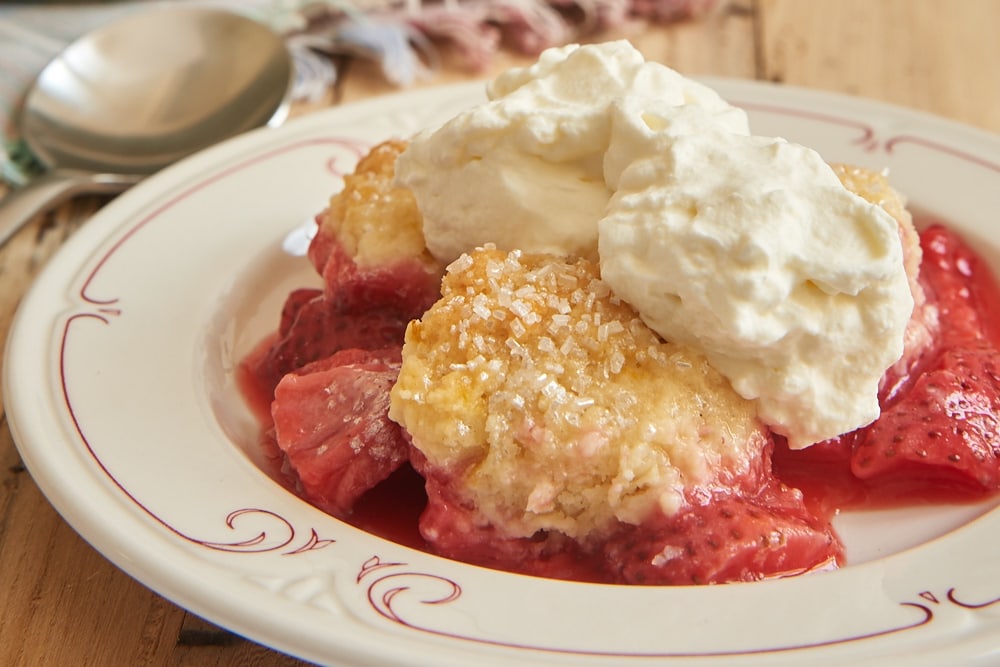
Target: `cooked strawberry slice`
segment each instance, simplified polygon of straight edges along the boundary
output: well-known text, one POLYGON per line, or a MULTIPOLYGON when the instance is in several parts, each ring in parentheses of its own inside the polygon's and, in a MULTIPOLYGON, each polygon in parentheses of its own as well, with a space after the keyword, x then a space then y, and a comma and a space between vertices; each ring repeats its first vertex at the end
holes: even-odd
POLYGON ((279 336, 283 336, 287 335, 297 318, 303 307, 323 295, 323 290, 312 288, 299 288, 290 292, 285 301, 282 308, 278 332, 279 336))
POLYGON ((783 438, 777 437, 772 459, 772 464, 775 476, 787 485, 802 490, 805 494, 807 504, 820 515, 828 516, 841 508, 858 506, 868 499, 869 493, 865 485, 854 476, 851 470, 851 459, 857 438, 864 431, 858 430, 797 450, 790 449, 783 438))
POLYGON ((688 585, 748 581, 791 575, 837 565, 843 558, 843 548, 830 523, 807 510, 800 491, 775 483, 758 496, 746 497, 719 494, 706 504, 691 504, 669 517, 660 516, 628 529, 616 539, 608 539, 605 554, 606 561, 616 580, 623 583, 659 585, 688 585))
POLYGON ((335 246, 340 245, 333 231, 324 226, 326 211, 315 216, 316 230, 307 249, 307 257, 317 274, 322 275, 325 267, 330 258, 335 246))
POLYGON ((272 411, 276 442, 295 474, 303 497, 316 506, 336 516, 345 517, 360 496, 386 478, 408 459, 408 444, 399 426, 388 419, 389 392, 399 372, 400 352, 398 347, 374 351, 346 350, 286 375, 276 387, 272 411))
POLYGON ((254 360, 251 372, 262 392, 268 393, 285 374, 340 350, 352 348, 371 349, 401 345, 408 321, 419 317, 440 295, 440 275, 417 258, 400 259, 391 264, 360 269, 340 244, 321 228, 310 246, 310 256, 319 267, 325 282, 324 289, 304 288, 293 290, 288 296, 283 307, 276 339, 269 349, 254 360))
POLYGON ((946 348, 930 369, 917 379, 912 388, 882 414, 878 421, 859 435, 851 464, 852 472, 860 479, 869 481, 881 496, 907 497, 911 496, 952 498, 979 495, 1000 488, 1000 357, 989 343, 972 341, 968 346, 946 348))
POLYGON ((273 388, 286 373, 345 349, 377 349, 401 345, 409 318, 392 309, 374 308, 356 313, 346 314, 338 312, 332 307, 324 294, 315 290, 297 290, 289 296, 282 314, 282 329, 277 340, 259 362, 254 371, 262 387, 273 388))
POLYGON ((1000 315, 997 308, 1000 303, 1000 288, 983 259, 952 231, 940 225, 931 225, 920 234, 923 257, 921 268, 921 281, 930 298, 939 308, 941 323, 942 345, 969 339, 985 339, 1000 348, 1000 315))

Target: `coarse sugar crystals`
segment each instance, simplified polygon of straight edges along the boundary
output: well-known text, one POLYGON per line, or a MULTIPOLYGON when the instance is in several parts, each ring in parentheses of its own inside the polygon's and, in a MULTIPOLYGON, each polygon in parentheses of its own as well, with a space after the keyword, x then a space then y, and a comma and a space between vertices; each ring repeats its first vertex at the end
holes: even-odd
POLYGON ((753 466, 768 439, 751 403, 738 396, 702 355, 684 346, 663 342, 639 317, 633 308, 613 296, 591 261, 485 247, 457 259, 444 277, 442 299, 408 328, 400 376, 392 392, 391 417, 403 426, 426 461, 423 473, 449 481, 450 488, 487 523, 511 537, 527 537, 539 530, 557 530, 573 538, 596 537, 621 522, 638 524, 656 510, 669 514, 682 504, 686 493, 753 466))

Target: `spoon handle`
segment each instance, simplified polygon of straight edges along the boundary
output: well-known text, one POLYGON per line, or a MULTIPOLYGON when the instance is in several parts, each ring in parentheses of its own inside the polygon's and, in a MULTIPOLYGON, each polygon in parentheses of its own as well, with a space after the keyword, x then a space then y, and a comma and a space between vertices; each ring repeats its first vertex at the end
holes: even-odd
POLYGON ((62 170, 55 170, 38 177, 25 186, 13 189, 0 200, 0 248, 4 245, 13 235, 37 215, 75 195, 83 193, 102 194, 118 194, 137 182, 142 177, 134 175, 100 174, 62 170))

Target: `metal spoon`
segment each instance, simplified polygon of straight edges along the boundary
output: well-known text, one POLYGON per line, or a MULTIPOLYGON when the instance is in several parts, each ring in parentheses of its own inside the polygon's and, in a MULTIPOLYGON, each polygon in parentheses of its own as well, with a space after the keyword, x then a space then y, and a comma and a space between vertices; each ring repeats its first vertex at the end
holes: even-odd
POLYGON ((26 96, 20 119, 20 130, 27 145, 46 167, 46 172, 21 188, 14 189, 0 201, 0 246, 34 216, 79 193, 120 193, 150 174, 194 152, 232 136, 260 126, 280 124, 287 115, 293 74, 292 59, 279 36, 251 19, 230 12, 202 7, 171 7, 128 15, 78 39, 46 66, 26 96))

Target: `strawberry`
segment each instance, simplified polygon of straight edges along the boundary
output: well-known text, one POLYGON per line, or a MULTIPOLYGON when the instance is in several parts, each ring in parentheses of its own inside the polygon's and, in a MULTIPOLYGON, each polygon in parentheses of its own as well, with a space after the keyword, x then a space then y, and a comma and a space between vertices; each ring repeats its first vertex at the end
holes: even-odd
POLYGON ((282 376, 311 362, 321 359, 341 350, 353 348, 376 349, 401 345, 409 319, 392 309, 374 309, 348 314, 337 312, 323 293, 316 290, 298 290, 291 293, 282 314, 282 323, 277 340, 259 361, 254 371, 259 383, 266 388, 273 388, 282 376))
POLYGON ((281 313, 278 331, 279 336, 286 336, 295 322, 300 312, 307 304, 323 294, 322 290, 311 288, 300 288, 290 292, 283 305, 281 313))
POLYGON ((660 585, 664 584, 687 585, 747 581, 798 574, 837 565, 843 558, 843 547, 829 522, 811 513, 807 508, 799 491, 775 482, 756 495, 742 496, 719 492, 708 503, 692 503, 670 517, 661 516, 637 526, 627 527, 617 538, 606 541, 605 560, 614 580, 622 583, 660 585))
POLYGON ((984 341, 971 341, 965 346, 945 348, 938 358, 892 406, 883 413, 879 420, 859 434, 851 461, 851 469, 854 475, 876 489, 880 497, 958 498, 979 496, 1000 488, 1000 358, 991 344, 984 341))
POLYGON ((959 341, 985 339, 1000 348, 1000 318, 996 306, 1000 301, 1000 289, 984 261, 954 232, 940 225, 931 225, 920 234, 923 256, 920 279, 929 300, 937 305, 941 322, 941 345, 948 345, 959 341))
POLYGON ((338 517, 348 516, 354 504, 363 494, 388 477, 408 459, 408 444, 400 427, 388 418, 389 392, 399 372, 400 352, 398 347, 373 351, 345 350, 288 374, 278 383, 272 408, 275 441, 296 477, 300 492, 307 501, 338 517))
POLYGON ((420 316, 439 296, 440 276, 416 259, 399 261, 389 265, 360 270, 340 244, 321 229, 310 245, 310 258, 324 276, 324 289, 304 288, 293 290, 288 296, 283 307, 277 335, 270 349, 255 359, 251 373, 263 393, 268 394, 284 374, 341 350, 350 348, 369 349, 401 345, 407 324, 420 316))

